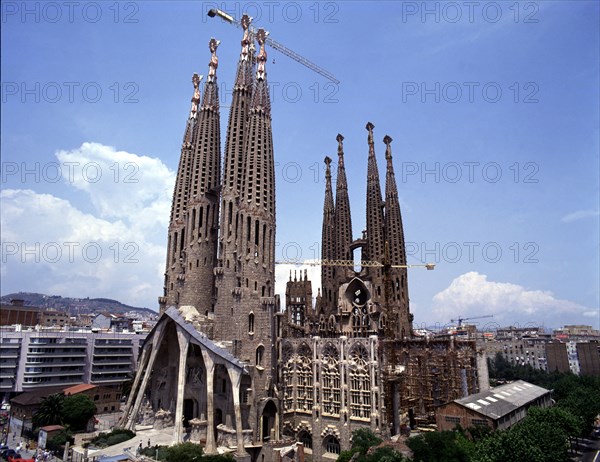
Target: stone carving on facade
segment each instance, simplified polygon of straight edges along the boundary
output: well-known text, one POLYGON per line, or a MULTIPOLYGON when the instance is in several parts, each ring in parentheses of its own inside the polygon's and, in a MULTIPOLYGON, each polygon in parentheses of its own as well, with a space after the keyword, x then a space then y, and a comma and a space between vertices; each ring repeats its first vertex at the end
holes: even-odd
POLYGON ((168 427, 172 427, 174 424, 174 417, 171 411, 160 408, 155 415, 154 425, 154 429, 160 430, 168 427))

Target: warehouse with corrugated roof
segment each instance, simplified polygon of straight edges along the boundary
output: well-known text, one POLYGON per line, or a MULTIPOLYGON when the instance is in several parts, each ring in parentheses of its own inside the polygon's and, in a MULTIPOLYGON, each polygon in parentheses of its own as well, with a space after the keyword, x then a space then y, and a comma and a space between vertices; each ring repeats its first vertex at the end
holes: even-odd
POLYGON ((506 384, 441 405, 436 411, 436 420, 439 431, 451 430, 458 425, 464 428, 479 426, 486 426, 494 430, 508 428, 521 420, 527 415, 527 411, 531 406, 548 407, 552 405, 552 391, 521 380, 506 384))

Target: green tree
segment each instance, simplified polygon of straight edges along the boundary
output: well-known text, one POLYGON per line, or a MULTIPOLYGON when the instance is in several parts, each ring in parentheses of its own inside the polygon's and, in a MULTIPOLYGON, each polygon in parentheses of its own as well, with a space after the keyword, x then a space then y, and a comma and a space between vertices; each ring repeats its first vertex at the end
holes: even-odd
MULTIPOLYGON (((367 455, 369 449, 380 444, 383 441, 378 437, 368 428, 361 428, 352 432, 352 444, 351 449, 341 452, 336 462, 349 462, 357 453, 358 455, 354 460, 357 462, 370 462, 380 460, 378 459, 372 458, 371 454, 367 455)), ((381 457, 387 457, 390 462, 400 461, 403 459, 391 459, 392 453, 386 450, 386 451, 380 453, 381 457)), ((379 451, 379 447, 375 452, 379 451)))
POLYGON ((497 432, 478 442, 473 459, 478 462, 501 462, 505 461, 542 462, 567 462, 569 458, 569 436, 577 433, 579 428, 577 419, 565 410, 558 408, 540 408, 534 407, 529 409, 527 417, 521 422, 507 430, 497 432))
POLYGON ((379 445, 383 441, 373 433, 370 429, 366 428, 356 429, 352 434, 352 449, 358 451, 361 455, 365 455, 371 447, 379 445))
POLYGON ((166 456, 164 460, 167 462, 233 462, 234 458, 230 455, 204 455, 202 449, 199 445, 187 442, 176 444, 165 449, 166 456))
POLYGON ((64 422, 63 407, 64 395, 60 393, 49 395, 43 399, 38 410, 33 414, 33 425, 37 428, 49 425, 57 424, 61 426, 64 422))
POLYGON ((451 431, 443 431, 441 432, 431 432, 422 434, 409 438, 406 442, 407 446, 413 451, 413 462, 470 462, 470 457, 468 452, 465 448, 464 437, 463 440, 461 432, 451 431))
POLYGON ((369 453, 363 458, 364 462, 405 462, 406 460, 402 455, 402 454, 391 447, 386 446, 376 448, 369 453))
POLYGON ((64 398, 62 406, 63 418, 64 422, 70 426, 74 431, 85 430, 87 423, 94 415, 96 411, 96 406, 89 396, 81 394, 76 394, 64 398))
POLYGON ((71 444, 73 444, 74 440, 71 436, 69 432, 65 430, 63 430, 46 442, 46 449, 60 453, 64 452, 64 447, 67 441, 71 444))
POLYGON ((188 442, 173 445, 166 450, 166 462, 200 462, 202 459, 203 452, 201 447, 199 445, 188 442))

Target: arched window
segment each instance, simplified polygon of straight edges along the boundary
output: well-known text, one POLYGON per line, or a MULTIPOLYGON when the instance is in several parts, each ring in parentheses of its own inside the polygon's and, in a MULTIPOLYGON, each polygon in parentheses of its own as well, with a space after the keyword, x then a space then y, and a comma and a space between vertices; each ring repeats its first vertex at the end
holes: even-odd
POLYGON ((358 344, 351 350, 350 357, 349 377, 350 391, 350 414, 351 418, 365 420, 370 419, 371 409, 371 383, 369 369, 369 353, 363 345, 358 344))
POLYGON ((282 370, 283 390, 283 405, 284 411, 292 411, 294 408, 293 400, 294 382, 294 370, 295 366, 294 355, 294 348, 287 342, 282 345, 282 353, 281 353, 284 366, 282 370))
POLYGON ((340 445, 339 440, 335 437, 330 435, 324 439, 323 444, 326 452, 329 453, 336 454, 340 454, 340 445))
POLYGON ((341 389, 339 363, 339 351, 331 344, 327 344, 324 349, 321 366, 322 370, 322 392, 323 414, 333 415, 339 417, 340 411, 341 389))
POLYGON ((248 320, 248 332, 249 334, 253 334, 254 332, 254 314, 252 311, 249 315, 248 320))
POLYGON ((312 413, 313 403, 313 383, 312 360, 312 350, 304 343, 299 349, 296 363, 297 381, 297 410, 301 412, 312 413))
POLYGON ((256 359, 255 364, 258 366, 262 366, 264 353, 264 346, 261 345, 257 347, 256 352, 256 359))
POLYGON ((312 449, 312 436, 307 431, 303 430, 298 435, 298 440, 307 448, 312 449))

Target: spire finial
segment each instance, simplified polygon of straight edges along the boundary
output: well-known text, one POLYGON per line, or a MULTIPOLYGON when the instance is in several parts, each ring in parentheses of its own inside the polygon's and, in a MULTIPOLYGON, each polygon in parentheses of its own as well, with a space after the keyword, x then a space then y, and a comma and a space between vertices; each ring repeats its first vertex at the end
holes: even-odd
POLYGON ((331 168, 330 166, 332 162, 332 159, 328 156, 327 155, 324 159, 324 163, 326 164, 326 169, 325 173, 326 179, 331 179, 331 168))
POLYGON ((343 156, 344 152, 343 151, 343 142, 344 138, 343 135, 339 134, 338 134, 336 138, 336 139, 338 142, 338 153, 339 161, 343 166, 343 156))
POLYGON ((194 91, 193 96, 191 100, 192 103, 190 113, 190 118, 195 118, 200 100, 200 94, 199 85, 203 77, 203 76, 194 73, 192 78, 192 82, 194 87, 194 91))
POLYGON ((216 77, 216 71, 218 67, 218 58, 216 54, 216 51, 221 41, 214 39, 216 38, 212 38, 209 42, 209 49, 212 54, 211 59, 209 63, 209 67, 208 82, 213 82, 216 77))
POLYGON ((244 14, 241 19, 240 23, 244 31, 243 37, 241 42, 242 48, 241 55, 242 53, 242 60, 247 60, 249 53, 249 48, 252 41, 250 37, 250 25, 252 18, 246 14, 244 14))
POLYGON ((257 63, 258 63, 256 76, 258 80, 264 80, 266 76, 266 70, 265 66, 267 59, 267 54, 265 48, 265 44, 268 33, 262 28, 257 31, 256 38, 260 48, 257 58, 257 63))
POLYGON ((388 161, 389 161, 392 159, 391 150, 391 142, 393 141, 391 137, 387 135, 386 134, 383 140, 383 141, 386 145, 386 151, 385 156, 388 161))
POLYGON ((369 121, 366 125, 366 129, 367 129, 369 133, 368 136, 368 144, 372 145, 373 143, 374 145, 373 136, 373 130, 375 126, 370 122, 369 121))

